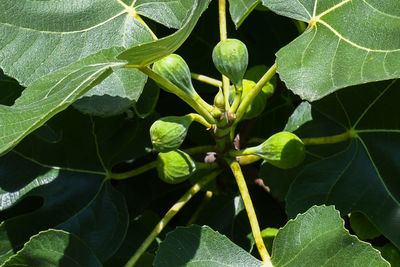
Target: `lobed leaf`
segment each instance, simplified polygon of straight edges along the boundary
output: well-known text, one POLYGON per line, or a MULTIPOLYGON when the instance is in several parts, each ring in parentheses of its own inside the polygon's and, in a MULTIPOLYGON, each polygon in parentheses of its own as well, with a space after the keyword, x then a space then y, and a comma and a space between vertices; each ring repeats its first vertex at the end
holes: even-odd
POLYGON ((263 264, 245 251, 233 243, 226 237, 213 230, 206 226, 201 227, 196 225, 188 227, 180 227, 169 233, 164 241, 160 244, 154 263, 154 267, 161 267, 166 266, 170 267, 187 266, 233 266, 242 267, 263 266, 263 264))
POLYGON ((262 0, 263 4, 275 12, 279 14, 309 23, 308 29, 298 38, 288 45, 282 48, 277 54, 278 73, 289 89, 304 99, 311 101, 317 100, 339 89, 352 85, 400 77, 400 36, 396 33, 400 32, 400 6, 398 1, 394 0, 383 1, 375 0, 292 0, 285 1, 278 0, 262 0))
POLYGON ((390 266, 390 264, 383 259, 379 252, 368 243, 358 240, 356 236, 351 236, 344 227, 344 223, 340 216, 339 212, 335 210, 333 206, 313 206, 306 212, 297 216, 295 220, 290 220, 278 233, 273 242, 273 253, 272 262, 275 267, 286 266, 288 267, 293 266, 297 267, 302 266, 379 266, 390 266))
POLYGON ((114 189, 106 178, 106 172, 117 163, 126 160, 132 160, 146 153, 146 148, 151 146, 148 131, 153 118, 147 120, 129 119, 122 116, 104 119, 87 117, 72 109, 69 109, 48 122, 45 126, 31 134, 9 153, 0 158, 0 206, 8 215, 0 226, 0 263, 8 258, 33 235, 49 228, 63 229, 75 234, 103 261, 113 255, 123 241, 128 225, 128 214, 124 197, 114 189), (137 145, 137 138, 142 139, 141 143, 137 145), (21 204, 29 208, 20 209, 21 204))
POLYGON ((178 49, 187 38, 190 34, 204 10, 207 8, 211 0, 193 0, 193 6, 182 27, 177 31, 173 34, 163 38, 149 42, 137 45, 121 53, 118 57, 120 59, 127 60, 129 65, 140 67, 146 66, 172 53, 178 49))
POLYGON ((64 266, 89 266, 98 267, 102 266, 100 262, 89 248, 76 236, 67 232, 58 230, 51 229, 46 231, 41 232, 30 239, 18 253, 13 256, 2 265, 3 267, 16 266, 39 266, 43 267, 64 266))
POLYGON ((15 102, 14 106, 8 106, 0 105, 0 154, 2 154, 14 146, 30 133, 42 125, 53 116, 66 108, 84 93, 107 77, 112 72, 112 68, 117 68, 124 65, 124 61, 119 61, 114 58, 120 49, 110 49, 98 53, 48 75, 38 80, 25 89, 20 97, 15 102))

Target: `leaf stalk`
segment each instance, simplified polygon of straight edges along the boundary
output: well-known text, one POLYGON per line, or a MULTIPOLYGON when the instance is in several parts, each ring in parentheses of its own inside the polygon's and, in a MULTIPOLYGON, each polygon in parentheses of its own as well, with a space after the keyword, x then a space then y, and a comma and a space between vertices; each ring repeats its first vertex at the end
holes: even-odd
POLYGON ((241 119, 244 115, 248 107, 252 102, 254 99, 260 92, 265 84, 271 80, 272 78, 276 73, 277 66, 276 63, 275 64, 270 67, 270 68, 257 83, 252 89, 244 98, 241 102, 236 112, 236 117, 235 124, 237 124, 241 119))
POLYGON ((241 195, 245 206, 251 227, 253 235, 257 248, 262 259, 265 265, 272 267, 271 258, 265 246, 261 233, 258 221, 253 205, 242 171, 238 162, 232 159, 226 159, 233 173, 235 178, 241 195))
POLYGON ((130 267, 134 266, 136 262, 140 259, 141 255, 144 253, 154 240, 162 231, 168 223, 183 207, 186 203, 206 185, 210 182, 217 177, 221 170, 217 170, 206 176, 197 183, 192 186, 169 210, 165 215, 159 222, 134 254, 129 260, 124 267, 130 267))
POLYGON ((112 173, 110 174, 110 178, 116 180, 122 180, 130 178, 141 174, 150 170, 157 167, 157 161, 153 161, 149 163, 135 169, 131 170, 127 172, 121 173, 112 173))
MULTIPOLYGON (((175 85, 163 77, 152 70, 148 67, 140 67, 138 69, 147 75, 156 82, 163 86, 183 100, 207 120, 209 123, 214 124, 216 119, 211 115, 210 111, 214 110, 216 108, 206 103, 198 94, 194 99, 186 94, 180 89, 175 85)), ((125 66, 128 67, 130 66, 125 66)))
POLYGON ((191 77, 196 80, 219 88, 222 87, 222 82, 216 79, 209 77, 205 75, 195 73, 191 73, 191 77))

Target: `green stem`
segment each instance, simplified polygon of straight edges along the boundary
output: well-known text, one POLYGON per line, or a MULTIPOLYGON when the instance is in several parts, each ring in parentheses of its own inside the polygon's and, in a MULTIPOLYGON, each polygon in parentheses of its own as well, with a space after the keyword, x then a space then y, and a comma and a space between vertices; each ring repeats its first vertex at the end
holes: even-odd
POLYGON ((201 203, 194 213, 193 214, 189 220, 187 224, 187 226, 194 224, 198 217, 200 213, 204 208, 206 204, 210 201, 213 195, 213 192, 211 191, 206 191, 205 195, 201 203))
POLYGON ((213 118, 219 118, 221 114, 221 113, 220 109, 214 106, 212 106, 205 101, 198 95, 193 99, 197 102, 197 104, 203 107, 210 113, 213 118))
POLYGON ((191 118, 193 122, 194 121, 195 121, 203 125, 208 128, 210 128, 213 126, 205 120, 201 115, 194 113, 190 113, 185 116, 187 116, 191 118))
POLYGON ((219 88, 222 87, 222 82, 216 79, 203 75, 195 73, 191 73, 191 77, 194 79, 207 84, 214 86, 219 88))
MULTIPOLYGON (((331 144, 343 142, 355 137, 357 135, 357 131, 355 130, 349 130, 343 133, 331 136, 321 137, 303 138, 301 139, 305 146, 306 145, 316 145, 331 144)), ((262 138, 251 138, 248 143, 262 143, 266 140, 262 138)), ((237 156, 244 155, 242 150, 241 153, 234 152, 231 154, 237 156)))
POLYGON ((241 150, 233 150, 229 151, 228 155, 232 157, 237 157, 244 156, 255 155, 256 151, 258 151, 261 149, 257 146, 253 146, 255 147, 248 147, 241 150))
POLYGON ((125 265, 125 267, 131 267, 135 265, 135 264, 151 244, 154 240, 162 231, 168 223, 182 208, 194 195, 200 191, 200 189, 206 185, 214 179, 221 171, 219 170, 213 172, 205 177, 197 183, 192 186, 169 210, 156 226, 153 230, 144 241, 138 249, 125 265))
POLYGON ((253 205, 243 174, 240 167, 239 163, 231 159, 226 159, 234 175, 244 204, 246 209, 252 231, 254 239, 260 255, 265 265, 272 267, 271 259, 263 241, 258 221, 253 205))
MULTIPOLYGON (((219 22, 220 36, 220 40, 223 41, 227 39, 227 35, 226 14, 226 0, 219 0, 219 22)), ((230 110, 229 98, 230 90, 230 82, 228 78, 224 75, 222 75, 222 86, 224 95, 225 105, 225 110, 228 111, 230 110)))
MULTIPOLYGON (((146 164, 135 169, 126 172, 120 173, 110 173, 110 179, 118 180, 122 180, 130 178, 141 174, 150 170, 157 167, 157 161, 153 161, 151 162, 146 164)), ((190 149, 186 149, 183 151, 190 155, 204 153, 213 151, 217 150, 215 146, 197 146, 199 147, 188 148, 190 149)), ((204 163, 207 168, 215 168, 219 165, 214 164, 204 163)), ((202 166, 203 167, 202 163, 198 163, 202 166)))
POLYGON ((263 76, 252 89, 244 98, 241 102, 239 107, 237 111, 236 112, 236 117, 235 124, 237 124, 244 115, 248 107, 259 93, 264 85, 271 80, 271 78, 275 75, 276 71, 276 62, 263 76))
POLYGON ((225 112, 224 116, 217 122, 216 127, 214 133, 214 139, 215 139, 218 152, 223 153, 224 153, 231 143, 230 135, 230 131, 232 123, 231 118, 228 116, 231 115, 227 112, 225 112))
POLYGON ((219 0, 219 20, 220 36, 220 40, 223 41, 227 39, 227 33, 226 14, 226 0, 219 0))
POLYGON ((219 167, 219 164, 215 162, 211 163, 200 162, 196 162, 196 169, 204 169, 202 170, 206 169, 210 170, 215 169, 219 167))
POLYGON ((247 156, 242 156, 238 158, 238 161, 240 165, 248 165, 258 161, 262 159, 261 157, 254 155, 245 155, 247 156))
POLYGON ((302 143, 303 141, 304 145, 312 145, 331 144, 343 142, 352 138, 356 135, 356 133, 351 131, 347 131, 343 133, 336 135, 324 137, 310 138, 302 138, 302 143))
POLYGON ((229 78, 224 75, 222 75, 223 90, 225 106, 225 110, 228 111, 230 110, 229 95, 230 97, 230 82, 229 78))
POLYGON ((243 87, 241 86, 235 86, 235 97, 231 107, 229 111, 230 113, 234 114, 236 111, 241 101, 243 87))
MULTIPOLYGON (((215 108, 209 105, 205 107, 204 105, 205 101, 198 95, 193 98, 186 94, 180 89, 175 85, 160 75, 156 73, 148 67, 140 67, 138 69, 147 75, 156 82, 163 86, 173 93, 179 97, 188 104, 208 121, 209 123, 214 124, 215 120, 209 111, 209 110, 215 108)), ((129 65, 125 66, 125 67, 129 68, 129 65)))
POLYGON ((127 172, 121 173, 112 173, 110 174, 110 178, 116 180, 121 180, 130 178, 141 174, 150 170, 157 167, 157 161, 153 161, 149 163, 135 169, 131 170, 127 172))

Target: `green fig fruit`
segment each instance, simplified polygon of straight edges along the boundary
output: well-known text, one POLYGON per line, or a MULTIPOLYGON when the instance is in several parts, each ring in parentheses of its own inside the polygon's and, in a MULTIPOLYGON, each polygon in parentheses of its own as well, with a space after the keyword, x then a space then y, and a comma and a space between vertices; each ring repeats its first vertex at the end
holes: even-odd
POLYGON ((195 163, 188 154, 182 151, 178 150, 174 150, 169 152, 163 153, 159 153, 157 159, 157 168, 158 174, 160 179, 167 183, 171 184, 175 184, 183 182, 189 178, 196 170, 196 165, 195 163))
POLYGON ((235 39, 227 39, 222 41, 221 41, 214 47, 212 55, 213 60, 214 64, 218 71, 229 78, 235 86, 242 86, 242 80, 246 71, 248 63, 248 52, 245 44, 239 40, 235 39))
MULTIPOLYGON (((259 116, 263 111, 266 105, 268 99, 273 93, 275 89, 275 86, 271 83, 268 82, 261 90, 248 107, 244 115, 243 119, 251 119, 259 116)), ((252 89, 256 84, 255 83, 251 81, 243 80, 243 89, 242 100, 252 89)))
POLYGON ((225 102, 223 93, 221 89, 221 87, 216 95, 215 94, 214 101, 214 106, 220 109, 224 109, 225 105, 225 102))
POLYGON ((150 128, 150 135, 152 143, 155 149, 160 152, 167 152, 179 148, 185 139, 188 130, 193 120, 191 116, 172 116, 164 117, 154 122, 150 128))
MULTIPOLYGON (((273 94, 275 89, 275 85, 269 82, 265 85, 264 85, 260 93, 255 97, 253 101, 248 107, 244 115, 243 119, 251 119, 256 117, 261 114, 263 110, 264 110, 268 99, 273 94)), ((243 79, 243 90, 241 98, 242 101, 248 93, 253 89, 256 84, 254 81, 243 79)), ((234 86, 231 86, 230 97, 229 96, 230 104, 232 104, 235 93, 235 89, 234 86)))
MULTIPOLYGON (((153 71, 165 78, 182 90, 186 94, 193 98, 197 95, 197 93, 194 88, 192 83, 190 70, 188 66, 183 58, 176 54, 171 54, 158 61, 153 64, 153 71)), ((169 90, 163 87, 161 87, 165 90, 169 92, 169 90)))
POLYGON ((282 169, 286 169, 295 167, 302 163, 305 157, 305 148, 303 143, 299 137, 292 133, 288 132, 280 132, 273 135, 269 138, 263 143, 258 146, 244 149, 242 153, 248 155, 250 154, 259 156, 265 160, 272 165, 282 169))

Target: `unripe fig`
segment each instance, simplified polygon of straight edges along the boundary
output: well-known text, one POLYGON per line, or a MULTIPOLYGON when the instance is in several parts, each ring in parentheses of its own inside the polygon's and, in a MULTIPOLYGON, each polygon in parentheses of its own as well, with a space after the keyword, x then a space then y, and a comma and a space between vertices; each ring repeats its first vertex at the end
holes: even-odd
MULTIPOLYGON (((266 83, 261 90, 248 107, 244 115, 243 119, 249 119, 257 117, 262 113, 266 105, 268 97, 269 98, 273 94, 275 87, 272 83, 266 83)), ((246 80, 243 80, 243 89, 242 100, 252 89, 256 84, 254 82, 246 80)))
POLYGON ((150 135, 152 143, 155 149, 160 152, 167 152, 179 148, 182 143, 186 137, 187 131, 193 120, 190 116, 169 116, 160 119, 154 122, 150 128, 150 135))
MULTIPOLYGON (((193 98, 193 97, 197 95, 192 83, 190 70, 188 66, 183 58, 176 54, 171 54, 157 61, 153 64, 153 71, 162 76, 168 80, 182 90, 186 94, 193 98)), ((162 87, 164 90, 169 91, 167 88, 162 87)))
POLYGON ((248 63, 248 52, 245 44, 239 40, 235 39, 225 39, 227 40, 220 41, 214 48, 212 55, 213 60, 214 64, 218 71, 229 78, 235 86, 242 86, 242 80, 246 71, 248 63))
POLYGON ((175 184, 183 182, 189 178, 196 170, 196 165, 195 163, 188 154, 182 151, 178 150, 174 150, 166 153, 159 153, 157 159, 157 168, 158 174, 160 179, 167 183, 171 184, 175 184))
MULTIPOLYGON (((269 82, 265 85, 264 85, 260 93, 256 96, 252 102, 248 107, 244 115, 243 119, 249 119, 257 117, 261 114, 264 109, 266 105, 267 99, 273 94, 275 89, 275 85, 269 82)), ((243 79, 243 90, 241 98, 242 101, 248 93, 253 89, 256 84, 254 81, 243 79)), ((235 95, 235 90, 234 86, 231 87, 230 96, 230 104, 232 104, 234 95, 235 95)))
POLYGON ((225 102, 223 93, 221 89, 222 88, 220 88, 218 93, 215 95, 214 100, 214 106, 220 109, 224 109, 225 105, 225 102))
POLYGON ((286 169, 295 167, 299 165, 304 160, 305 156, 305 148, 303 142, 295 134, 288 132, 280 132, 273 135, 269 138, 263 143, 258 146, 245 149, 243 154, 251 154, 259 156, 265 160, 272 165, 282 169, 286 169))

